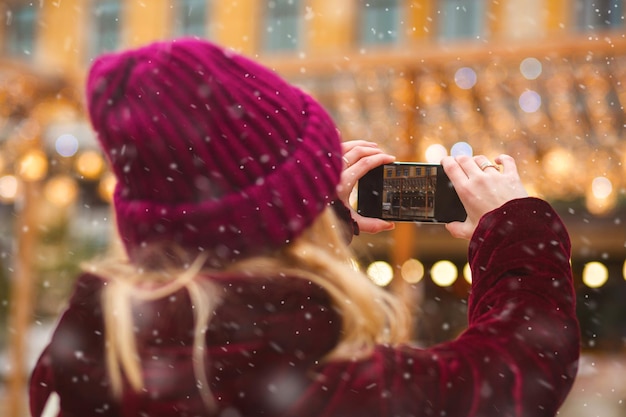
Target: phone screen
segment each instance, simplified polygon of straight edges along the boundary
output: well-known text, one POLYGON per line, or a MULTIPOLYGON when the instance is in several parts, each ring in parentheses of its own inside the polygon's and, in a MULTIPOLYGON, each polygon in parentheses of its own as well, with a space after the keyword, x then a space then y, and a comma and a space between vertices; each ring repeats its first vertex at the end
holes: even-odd
POLYGON ((466 212, 452 184, 439 164, 398 162, 378 167, 372 170, 359 180, 357 210, 362 216, 379 218, 392 221, 443 223, 454 221, 464 221, 466 217, 466 212))

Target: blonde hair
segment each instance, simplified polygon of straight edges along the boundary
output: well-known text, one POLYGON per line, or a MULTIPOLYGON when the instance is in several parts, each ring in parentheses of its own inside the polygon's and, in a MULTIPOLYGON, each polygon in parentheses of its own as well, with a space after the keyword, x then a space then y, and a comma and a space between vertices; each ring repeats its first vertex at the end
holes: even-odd
POLYGON ((198 257, 194 262, 173 268, 164 268, 157 270, 143 270, 127 261, 107 259, 88 265, 89 271, 103 276, 108 280, 102 295, 106 346, 106 364, 114 395, 120 396, 122 389, 122 374, 126 377, 132 388, 136 390, 143 388, 143 378, 133 329, 132 302, 147 302, 165 297, 184 288, 188 291, 192 302, 195 322, 193 353, 194 372, 198 381, 199 391, 208 409, 215 409, 215 400, 210 391, 205 363, 206 332, 211 315, 219 304, 218 291, 210 279, 195 279, 200 276, 215 276, 225 272, 238 272, 250 277, 280 276, 308 280, 319 285, 327 291, 342 319, 342 331, 337 345, 323 360, 356 360, 366 357, 377 343, 392 344, 408 341, 410 321, 408 311, 402 303, 387 291, 373 284, 355 265, 351 251, 344 240, 343 225, 334 214, 328 207, 299 238, 270 255, 255 257, 236 262, 220 270, 206 268, 206 257, 198 257))

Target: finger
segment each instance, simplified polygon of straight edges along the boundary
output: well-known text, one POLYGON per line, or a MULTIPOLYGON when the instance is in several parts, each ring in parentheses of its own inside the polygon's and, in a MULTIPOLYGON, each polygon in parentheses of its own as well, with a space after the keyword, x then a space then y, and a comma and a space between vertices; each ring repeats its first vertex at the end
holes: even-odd
POLYGON ((369 147, 377 148, 378 146, 375 142, 371 142, 363 140, 352 140, 354 141, 350 141, 342 142, 341 146, 342 148, 342 153, 344 154, 354 148, 358 146, 369 147))
POLYGON ((455 158, 469 179, 483 173, 478 163, 482 163, 487 160, 485 156, 475 156, 473 157, 471 156, 462 155, 455 158))
POLYGON ((467 227, 465 223, 456 221, 455 222, 445 223, 445 227, 452 236, 456 238, 470 239, 471 236, 468 237, 467 227))
POLYGON ((478 155, 473 158, 481 171, 486 172, 493 170, 497 171, 496 172, 500 170, 499 167, 489 160, 486 156, 482 155, 478 155))
POLYGON ((441 160, 441 164, 446 174, 452 183, 456 185, 468 180, 468 176, 463 169, 459 164, 458 160, 453 157, 448 156, 441 160))
POLYGON ((340 181, 337 187, 337 192, 340 198, 345 199, 349 198, 351 191, 359 179, 372 169, 378 166, 394 162, 395 161, 395 157, 391 155, 382 153, 374 153, 376 154, 366 156, 357 160, 355 163, 345 168, 342 172, 340 181))
POLYGON ((363 146, 355 146, 348 151, 343 154, 342 158, 346 166, 349 167, 353 165, 361 159, 368 156, 383 153, 381 149, 377 147, 363 146))
POLYGON ((347 168, 344 171, 357 178, 360 178, 372 169, 378 166, 390 163, 395 161, 395 157, 391 155, 385 153, 379 152, 372 152, 372 153, 363 155, 358 158, 347 168))
POLYGON ((360 214, 354 213, 353 216, 359 227, 359 231, 367 233, 378 233, 384 231, 393 230, 395 227, 395 223, 376 218, 372 218, 361 216, 360 214))
POLYGON ((502 172, 505 173, 517 173, 517 169, 515 161, 511 156, 504 154, 502 154, 496 158, 495 162, 502 166, 502 172))

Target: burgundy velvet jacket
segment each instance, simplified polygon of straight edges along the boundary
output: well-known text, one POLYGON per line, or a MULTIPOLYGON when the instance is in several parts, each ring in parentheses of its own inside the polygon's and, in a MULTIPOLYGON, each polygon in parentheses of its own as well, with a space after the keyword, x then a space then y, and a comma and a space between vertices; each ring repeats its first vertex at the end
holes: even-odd
POLYGON ((369 359, 323 363, 319 360, 335 345, 341 330, 341 318, 332 307, 329 296, 320 287, 300 279, 255 279, 234 276, 212 280, 219 284, 223 301, 213 316, 207 336, 207 372, 212 391, 221 409, 209 414, 198 395, 191 357, 193 325, 189 298, 184 290, 166 299, 148 304, 135 315, 145 386, 139 393, 126 388, 118 401, 111 396, 105 369, 103 323, 99 297, 106 280, 87 274, 78 278, 72 299, 32 374, 30 389, 31 415, 39 416, 51 391, 60 396, 61 417, 120 416, 246 416, 349 417, 444 416, 449 417, 554 416, 569 391, 576 375, 579 352, 579 334, 569 258, 571 245, 563 223, 547 203, 533 198, 515 200, 483 217, 470 243, 469 258, 473 273, 468 329, 454 340, 424 349, 408 346, 378 346, 369 359))

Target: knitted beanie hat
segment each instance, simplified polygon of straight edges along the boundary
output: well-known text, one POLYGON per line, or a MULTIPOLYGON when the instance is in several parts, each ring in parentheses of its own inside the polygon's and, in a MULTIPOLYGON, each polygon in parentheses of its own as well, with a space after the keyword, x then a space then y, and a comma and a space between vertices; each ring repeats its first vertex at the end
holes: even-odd
POLYGON ((313 98, 288 83, 268 69, 248 59, 203 40, 189 38, 155 43, 136 49, 100 56, 92 66, 87 81, 88 111, 99 141, 117 178, 114 202, 119 232, 131 260, 141 259, 145 248, 155 243, 201 252, 206 251, 213 257, 227 261, 276 249, 300 235, 336 196, 336 188, 341 174, 341 148, 337 129, 329 116, 313 98))

